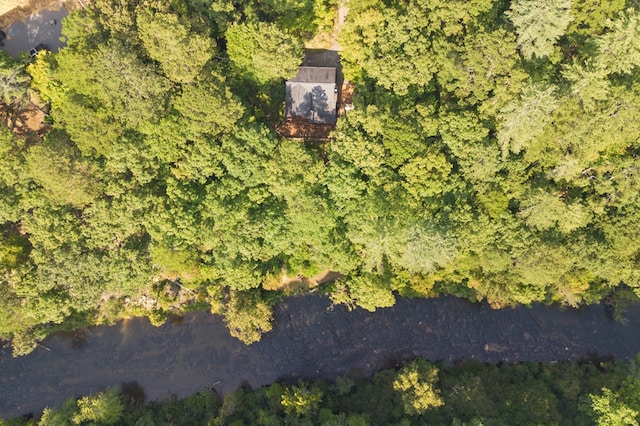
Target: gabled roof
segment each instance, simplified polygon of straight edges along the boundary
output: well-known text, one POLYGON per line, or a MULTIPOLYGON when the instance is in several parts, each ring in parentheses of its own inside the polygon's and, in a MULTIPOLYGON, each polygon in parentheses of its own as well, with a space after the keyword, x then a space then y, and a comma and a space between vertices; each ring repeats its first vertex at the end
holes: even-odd
POLYGON ((300 67, 297 75, 293 79, 289 80, 293 82, 310 83, 336 83, 336 68, 328 67, 311 67, 303 66, 300 67))
POLYGON ((291 80, 286 82, 286 117, 301 117, 307 119, 310 123, 335 125, 336 119, 336 106, 337 102, 336 77, 336 68, 314 67, 301 67, 298 74, 291 80))

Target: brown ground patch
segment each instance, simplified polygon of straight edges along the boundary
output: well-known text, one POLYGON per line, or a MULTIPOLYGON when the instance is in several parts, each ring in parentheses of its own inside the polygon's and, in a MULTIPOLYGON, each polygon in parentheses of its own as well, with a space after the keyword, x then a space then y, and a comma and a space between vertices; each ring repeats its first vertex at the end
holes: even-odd
POLYGON ((0 28, 4 29, 16 22, 22 21, 30 15, 37 11, 46 7, 56 2, 58 0, 32 0, 23 6, 19 6, 12 9, 6 13, 0 16, 0 28))
POLYGON ((277 283, 272 281, 268 290, 279 290, 284 291, 287 293, 296 293, 305 292, 313 289, 320 285, 329 283, 343 277, 342 273, 328 270, 321 272, 313 277, 306 277, 299 275, 292 277, 288 277, 284 269, 281 278, 277 283))
POLYGON ((340 88, 339 92, 338 107, 338 115, 344 115, 346 111, 345 107, 352 104, 355 93, 353 84, 349 82, 345 82, 340 88))
POLYGON ((27 3, 27 0, 0 0, 0 16, 5 14, 13 10, 14 9, 24 5, 27 3))
MULTIPOLYGON (((58 2, 60 0, 31 0, 26 5, 13 8, 0 16, 0 29, 7 29, 11 24, 25 20, 29 16, 38 11, 58 2)), ((75 10, 87 5, 90 1, 86 0, 63 0, 62 2, 65 8, 69 11, 75 10)))
POLYGON ((21 103, 15 103, 8 105, 0 102, 0 120, 16 135, 24 138, 28 142, 35 142, 43 138, 51 128, 51 125, 45 123, 46 114, 43 108, 31 100, 21 103))

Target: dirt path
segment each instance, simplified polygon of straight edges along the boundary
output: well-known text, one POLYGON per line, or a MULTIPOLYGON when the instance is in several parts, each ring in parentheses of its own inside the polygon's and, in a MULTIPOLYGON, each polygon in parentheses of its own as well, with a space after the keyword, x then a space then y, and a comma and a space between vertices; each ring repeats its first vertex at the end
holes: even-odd
POLYGON ((340 31, 346 20, 349 9, 347 5, 349 0, 341 0, 338 7, 336 19, 334 19, 334 23, 331 32, 323 32, 316 35, 316 37, 305 44, 306 49, 314 50, 318 49, 334 51, 341 51, 342 48, 338 42, 338 36, 340 31))
POLYGON ((299 291, 304 292, 311 290, 320 285, 329 283, 344 277, 344 275, 335 271, 325 270, 312 277, 305 277, 301 275, 290 277, 286 275, 286 271, 283 270, 283 274, 281 278, 278 282, 273 282, 271 286, 267 289, 272 290, 284 290, 295 293, 299 291))
POLYGON ((334 30, 334 42, 329 50, 340 51, 343 50, 341 46, 338 42, 338 36, 345 22, 349 11, 348 4, 348 0, 342 0, 338 8, 338 16, 334 30))

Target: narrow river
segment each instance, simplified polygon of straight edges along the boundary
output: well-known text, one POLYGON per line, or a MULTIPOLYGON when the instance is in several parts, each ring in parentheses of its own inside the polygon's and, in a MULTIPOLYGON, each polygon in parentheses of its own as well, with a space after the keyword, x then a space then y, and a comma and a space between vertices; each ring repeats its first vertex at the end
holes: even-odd
POLYGON ((427 300, 399 300, 395 307, 371 313, 360 310, 348 312, 342 307, 330 308, 327 300, 313 296, 286 299, 277 309, 274 330, 256 344, 247 346, 229 336, 221 319, 203 312, 189 314, 181 321, 154 328, 146 319, 132 319, 110 327, 95 327, 76 333, 60 333, 49 338, 28 357, 12 358, 7 350, 0 354, 0 417, 40 412, 45 406, 57 406, 67 397, 84 395, 134 380, 144 388, 148 401, 173 395, 183 396, 212 387, 221 392, 233 391, 244 381, 255 387, 280 379, 289 380, 321 377, 329 379, 352 373, 367 374, 419 355, 431 360, 474 359, 491 362, 571 360, 597 355, 625 359, 640 353, 640 306, 633 306, 627 310, 624 323, 613 321, 602 304, 575 309, 562 309, 537 305, 530 309, 520 308, 493 310, 484 304, 475 304, 449 297, 427 300))

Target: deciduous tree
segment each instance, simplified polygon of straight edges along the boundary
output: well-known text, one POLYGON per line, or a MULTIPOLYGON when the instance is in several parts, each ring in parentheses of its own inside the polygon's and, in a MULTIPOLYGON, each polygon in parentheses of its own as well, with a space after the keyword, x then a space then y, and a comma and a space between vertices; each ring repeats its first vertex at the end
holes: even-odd
POLYGON ((227 45, 227 53, 234 67, 242 74, 254 79, 259 83, 266 83, 274 80, 291 78, 295 76, 303 59, 302 43, 299 38, 284 31, 274 24, 262 22, 256 23, 240 23, 229 26, 225 34, 227 45))
POLYGON ((398 373, 393 383, 394 390, 400 392, 405 413, 412 415, 419 415, 430 409, 442 406, 444 402, 437 387, 438 379, 438 369, 420 357, 404 366, 398 373))
POLYGON ((206 34, 201 34, 192 29, 189 23, 174 13, 157 11, 141 6, 137 11, 136 21, 140 39, 148 54, 154 60, 159 62, 166 77, 175 82, 182 83, 188 83, 194 80, 214 54, 216 47, 216 42, 206 34))

